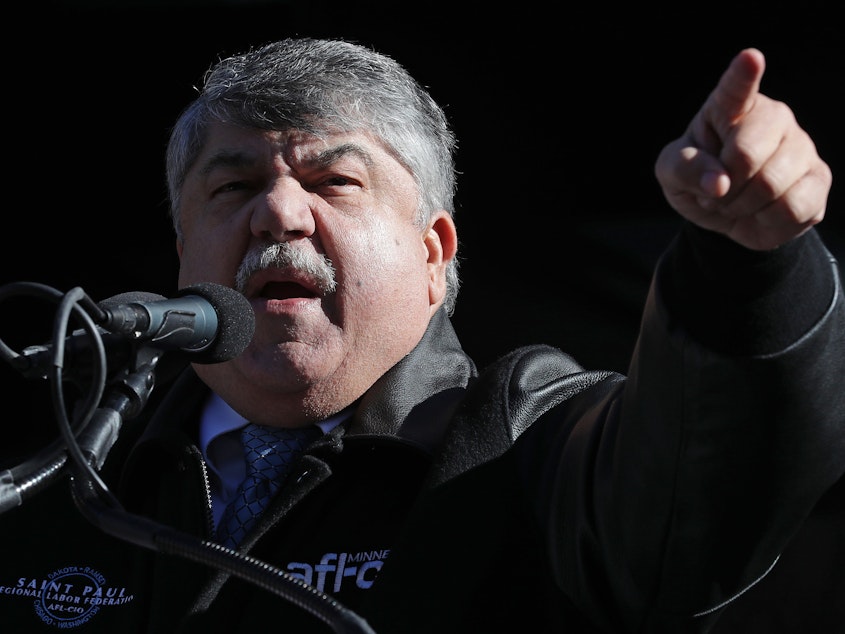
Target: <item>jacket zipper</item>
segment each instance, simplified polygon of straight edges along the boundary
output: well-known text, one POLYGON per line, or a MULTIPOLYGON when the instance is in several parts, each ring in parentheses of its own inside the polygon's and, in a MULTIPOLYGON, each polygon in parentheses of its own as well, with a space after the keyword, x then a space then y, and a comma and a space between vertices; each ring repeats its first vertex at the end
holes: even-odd
POLYGON ((204 505, 206 530, 205 534, 206 538, 212 538, 214 534, 214 520, 212 508, 212 498, 210 480, 207 465, 199 449, 195 446, 191 445, 188 449, 189 456, 199 464, 202 481, 201 483, 205 493, 204 505))

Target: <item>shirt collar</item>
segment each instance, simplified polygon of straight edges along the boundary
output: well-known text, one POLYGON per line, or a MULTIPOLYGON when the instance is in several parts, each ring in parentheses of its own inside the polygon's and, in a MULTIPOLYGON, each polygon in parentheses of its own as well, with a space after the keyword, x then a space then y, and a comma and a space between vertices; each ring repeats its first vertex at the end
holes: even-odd
MULTIPOLYGON (((218 395, 212 392, 203 409, 201 416, 199 430, 199 438, 200 448, 204 457, 208 460, 208 448, 213 439, 244 426, 249 421, 234 410, 218 395)), ((320 427, 324 434, 328 433, 352 414, 355 406, 351 406, 331 417, 315 424, 320 427)))

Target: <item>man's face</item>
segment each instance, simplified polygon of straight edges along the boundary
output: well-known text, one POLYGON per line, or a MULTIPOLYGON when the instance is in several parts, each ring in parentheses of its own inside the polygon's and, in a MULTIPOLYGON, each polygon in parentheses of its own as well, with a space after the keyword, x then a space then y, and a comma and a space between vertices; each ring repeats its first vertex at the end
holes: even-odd
POLYGON ((376 141, 363 133, 344 133, 318 138, 298 132, 270 132, 215 123, 197 160, 188 173, 182 192, 179 287, 209 281, 233 287, 244 257, 252 249, 270 242, 287 242, 310 260, 324 255, 334 268, 334 291, 310 274, 289 266, 259 270, 246 277, 242 290, 256 312, 256 329, 252 343, 240 357, 225 363, 194 366, 200 376, 233 407, 254 422, 289 426, 329 416, 353 402, 378 378, 416 345, 445 294, 445 266, 456 250, 455 228, 446 211, 437 214, 424 228, 415 224, 417 192, 412 176, 376 141))

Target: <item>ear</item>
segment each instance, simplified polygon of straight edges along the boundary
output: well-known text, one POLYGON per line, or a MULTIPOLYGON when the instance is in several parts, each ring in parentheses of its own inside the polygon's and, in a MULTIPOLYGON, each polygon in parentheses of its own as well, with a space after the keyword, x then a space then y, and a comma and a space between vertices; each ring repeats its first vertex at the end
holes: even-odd
POLYGON ((424 235, 424 243, 427 253, 427 261, 429 281, 429 297, 432 313, 441 305, 446 293, 446 267, 456 256, 458 243, 456 226, 450 214, 443 209, 432 216, 427 230, 424 235))

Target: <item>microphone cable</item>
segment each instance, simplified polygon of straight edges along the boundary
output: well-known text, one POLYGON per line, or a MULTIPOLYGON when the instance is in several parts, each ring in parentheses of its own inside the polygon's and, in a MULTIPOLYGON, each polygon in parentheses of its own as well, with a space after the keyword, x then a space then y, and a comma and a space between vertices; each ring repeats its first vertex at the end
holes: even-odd
MULTIPOLYGON (((0 473, 0 514, 21 504, 28 499, 49 486, 63 475, 63 468, 67 461, 66 443, 62 438, 58 438, 23 462, 0 473)), ((103 387, 104 383, 105 351, 102 346, 102 341, 91 333, 96 333, 96 328, 87 313, 73 303, 74 315, 83 322, 85 329, 99 347, 94 349, 94 353, 99 356, 99 361, 94 364, 97 374, 92 384, 94 391, 89 391, 85 406, 88 410, 95 406, 101 397, 101 391, 97 391, 97 386, 103 387)), ((32 296, 61 303, 63 296, 58 290, 42 284, 31 282, 17 282, 0 287, 0 301, 14 295, 32 296)), ((35 378, 27 358, 12 349, 0 338, 0 356, 11 365, 29 378, 35 378)), ((57 344, 53 358, 53 364, 62 363, 64 335, 56 337, 57 344)), ((91 298, 86 298, 86 303, 95 306, 91 298)), ((69 318, 65 317, 61 321, 67 324, 69 318)), ((74 434, 80 430, 71 430, 74 434)))

